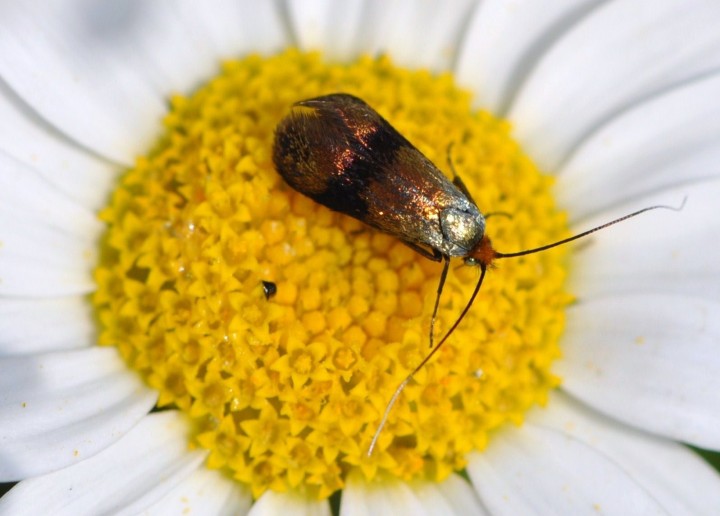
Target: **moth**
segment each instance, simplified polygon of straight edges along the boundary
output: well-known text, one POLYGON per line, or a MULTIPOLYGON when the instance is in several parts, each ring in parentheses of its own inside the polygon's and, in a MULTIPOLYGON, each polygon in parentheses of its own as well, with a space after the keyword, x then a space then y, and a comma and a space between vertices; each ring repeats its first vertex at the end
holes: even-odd
POLYGON ((487 270, 494 260, 517 257, 544 251, 570 242, 647 211, 662 208, 679 210, 668 206, 647 207, 573 236, 540 247, 509 253, 497 252, 486 232, 486 220, 459 176, 449 179, 425 156, 363 100, 346 93, 336 93, 297 102, 291 112, 277 125, 273 147, 273 161, 278 172, 292 188, 330 209, 349 215, 376 229, 396 237, 424 257, 443 264, 432 315, 429 340, 431 351, 397 388, 388 405, 368 451, 370 456, 394 403, 408 382, 432 357, 458 326, 471 307, 481 288, 487 270), (463 259, 465 264, 480 267, 480 276, 465 308, 437 345, 433 345, 434 325, 442 292, 449 270, 450 260, 455 257, 463 259))

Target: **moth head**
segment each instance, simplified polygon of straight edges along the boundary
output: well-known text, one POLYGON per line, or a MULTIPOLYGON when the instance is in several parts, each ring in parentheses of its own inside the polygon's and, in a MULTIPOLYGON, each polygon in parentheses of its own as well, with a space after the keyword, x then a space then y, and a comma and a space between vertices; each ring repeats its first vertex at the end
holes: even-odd
POLYGON ((483 238, 485 230, 485 219, 478 211, 466 211, 456 208, 447 208, 440 213, 440 223, 442 232, 444 237, 447 241, 463 250, 465 254, 476 246, 479 241, 483 238))

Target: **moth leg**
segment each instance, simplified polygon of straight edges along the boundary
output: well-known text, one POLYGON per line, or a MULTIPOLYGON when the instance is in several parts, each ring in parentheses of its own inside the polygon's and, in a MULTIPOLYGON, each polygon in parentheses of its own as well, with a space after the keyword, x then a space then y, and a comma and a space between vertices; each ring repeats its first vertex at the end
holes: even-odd
MULTIPOLYGON (((465 184, 455 170, 451 160, 451 155, 450 155, 453 144, 451 142, 448 147, 448 162, 453 175, 453 183, 473 204, 477 205, 465 184)), ((508 218, 513 218, 511 213, 500 211, 492 212, 483 215, 486 220, 494 216, 500 216, 508 218)))
POLYGON ((443 269, 440 278, 437 290, 437 294, 432 314, 429 337, 430 348, 433 348, 434 342, 434 328, 437 314, 439 307, 439 302, 448 273, 450 262, 450 257, 447 255, 442 255, 442 259, 444 260, 443 269))
POLYGON ((403 243, 424 257, 433 261, 439 262, 444 258, 441 252, 433 248, 429 249, 422 247, 417 244, 407 241, 403 241, 403 243))
MULTIPOLYGON (((450 152, 453 144, 451 143, 448 147, 448 162, 451 170, 453 174, 453 183, 473 204, 477 205, 469 191, 464 183, 460 177, 455 170, 451 160, 450 152)), ((491 212, 483 215, 485 219, 495 216, 501 216, 509 218, 513 218, 511 213, 500 211, 495 212, 491 212)))
POLYGON ((460 177, 453 170, 454 176, 453 183, 473 204, 477 205, 469 191, 464 183, 460 177))
POLYGON ((443 269, 441 275, 437 291, 437 296, 435 302, 431 320, 429 339, 430 344, 430 348, 432 348, 434 344, 434 330, 435 322, 439 306, 440 295, 441 295, 448 273, 450 261, 450 257, 433 248, 430 250, 411 242, 405 241, 404 243, 409 247, 417 252, 421 255, 433 261, 444 261, 443 269))
MULTIPOLYGON (((451 157, 451 152, 453 145, 452 141, 448 146, 447 154, 448 163, 452 173, 453 173, 453 183, 473 204, 477 205, 466 186, 454 168, 451 157)), ((484 218, 487 219, 493 216, 501 216, 509 218, 513 218, 511 213, 501 211, 497 211, 483 214, 484 218)))
POLYGON ((494 216, 500 216, 512 219, 513 215, 511 213, 502 211, 497 211, 493 212, 490 212, 486 214, 482 214, 486 220, 494 216))
POLYGON ((457 173, 454 167, 452 160, 451 151, 452 153, 453 141, 448 146, 447 152, 447 156, 448 164, 453 175, 453 183, 473 204, 477 205, 474 200, 472 196, 464 183, 460 177, 457 173))

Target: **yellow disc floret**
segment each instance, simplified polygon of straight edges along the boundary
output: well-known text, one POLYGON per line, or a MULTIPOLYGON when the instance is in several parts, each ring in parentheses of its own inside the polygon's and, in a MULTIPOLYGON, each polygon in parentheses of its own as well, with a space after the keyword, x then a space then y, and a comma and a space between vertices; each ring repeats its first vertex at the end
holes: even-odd
MULTIPOLYGON (((556 210, 550 193, 551 179, 540 174, 511 138, 508 124, 484 112, 472 112, 469 94, 456 88, 450 76, 398 69, 386 58, 362 58, 351 64, 326 64, 316 55, 289 51, 274 57, 252 57, 225 63, 220 74, 189 97, 174 96, 160 141, 125 174, 101 218, 109 225, 96 275, 98 289, 94 299, 101 324, 100 343, 117 346, 125 359, 160 393, 159 406, 179 407, 196 423, 196 442, 209 450, 208 466, 225 470, 258 495, 265 490, 301 490, 322 498, 343 487, 347 474, 354 470, 370 479, 394 475, 404 479, 425 478, 439 480, 464 467, 467 452, 485 447, 489 434, 507 421, 519 423, 530 406, 544 403, 549 389, 559 382, 550 372, 569 297, 563 290, 565 274, 562 249, 506 261, 490 273, 470 313, 436 357, 414 377, 400 397, 371 457, 365 453, 394 389, 429 351, 428 331, 441 265, 422 257, 401 242, 321 206, 287 187, 272 167, 271 154, 274 127, 298 100, 341 91, 363 98, 443 170, 449 170, 446 153, 453 143, 452 162, 483 212, 503 212, 489 219, 487 232, 500 252, 531 248, 566 236, 564 215, 556 210), (267 298, 263 281, 275 283, 278 292, 267 298)), ((452 267, 441 301, 435 334, 447 331, 462 310, 479 275, 476 267, 452 267)))

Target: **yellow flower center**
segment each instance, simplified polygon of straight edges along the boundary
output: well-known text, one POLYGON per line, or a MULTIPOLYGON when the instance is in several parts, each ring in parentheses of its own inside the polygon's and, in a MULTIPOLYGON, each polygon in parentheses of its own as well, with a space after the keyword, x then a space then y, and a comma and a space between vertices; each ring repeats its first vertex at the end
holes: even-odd
MULTIPOLYGON (((507 213, 490 217, 487 231, 500 251, 517 251, 566 237, 565 216, 556 209, 550 193, 551 179, 541 174, 511 138, 507 123, 470 108, 470 95, 455 86, 450 76, 398 69, 386 58, 362 58, 351 64, 326 64, 316 55, 289 51, 274 57, 252 56, 225 64, 220 74, 189 97, 174 96, 160 141, 126 173, 101 217, 108 223, 94 299, 101 324, 100 343, 117 346, 125 359, 160 393, 159 406, 184 410, 196 423, 196 442, 210 451, 208 466, 223 469, 258 495, 267 490, 299 489, 324 498, 343 487, 348 472, 358 470, 369 479, 387 476, 440 480, 464 466, 467 452, 485 447, 489 434, 507 421, 519 423, 529 406, 545 402, 548 391, 559 382, 548 369, 559 353, 557 342, 564 323, 563 309, 570 299, 563 289, 565 270, 562 249, 504 261, 489 273, 480 295, 464 321, 434 359, 416 375, 398 399, 372 456, 365 455, 394 389, 429 351, 428 328, 442 265, 419 255, 398 240, 317 204, 288 187, 272 167, 271 153, 274 128, 296 101, 341 91, 363 98, 441 169, 449 172, 447 149, 453 143, 452 162, 482 211, 507 213), (266 296, 266 282, 275 283, 277 293, 266 296)), ((475 267, 452 266, 442 297, 435 334, 439 336, 453 324, 467 301, 480 272, 475 267)))

